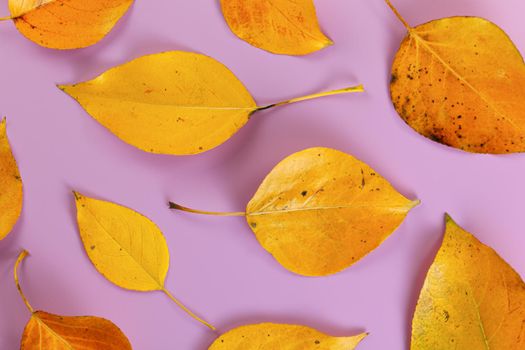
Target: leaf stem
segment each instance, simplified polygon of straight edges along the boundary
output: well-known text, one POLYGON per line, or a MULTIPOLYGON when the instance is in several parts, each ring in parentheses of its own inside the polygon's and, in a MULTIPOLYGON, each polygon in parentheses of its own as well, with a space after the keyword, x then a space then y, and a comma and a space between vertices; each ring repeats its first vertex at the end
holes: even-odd
POLYGON ((193 209, 177 204, 173 202, 169 202, 169 208, 171 209, 198 214, 206 215, 219 216, 246 216, 246 212, 222 212, 204 211, 193 209))
POLYGON ((0 21, 4 21, 11 20, 14 18, 11 16, 7 16, 5 17, 0 17, 0 21))
POLYGON ((399 12, 393 5, 390 0, 384 0, 396 16, 403 24, 407 29, 409 32, 413 29, 412 28, 408 23, 402 16, 399 12))
POLYGON ((14 269, 14 280, 18 291, 26 306, 31 313, 34 313, 34 310, 28 301, 23 292, 20 285, 18 275, 18 268, 20 264, 24 259, 27 255, 29 255, 28 251, 24 250, 19 254, 19 255, 15 264, 14 269))
POLYGON ((174 302, 182 309, 194 319, 198 321, 214 331, 216 330, 216 328, 206 321, 201 318, 195 314, 190 310, 183 304, 178 300, 167 290, 163 287, 161 290, 174 302))
POLYGON ((284 105, 298 102, 317 98, 327 96, 348 93, 363 92, 364 90, 363 85, 356 86, 350 87, 318 93, 295 98, 288 100, 257 108, 254 112, 260 111, 284 105))

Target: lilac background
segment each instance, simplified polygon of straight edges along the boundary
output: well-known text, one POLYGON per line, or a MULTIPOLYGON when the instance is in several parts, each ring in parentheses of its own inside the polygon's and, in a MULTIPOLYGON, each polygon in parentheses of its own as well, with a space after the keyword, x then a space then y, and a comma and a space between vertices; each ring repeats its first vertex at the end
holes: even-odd
MULTIPOLYGON (((387 86, 391 61, 405 30, 381 0, 345 0, 317 1, 319 19, 325 31, 337 44, 307 57, 274 56, 240 41, 227 29, 216 0, 139 0, 106 40, 93 47, 73 52, 60 52, 40 48, 22 37, 10 22, 0 23, 0 113, 8 116, 8 131, 26 188, 23 216, 10 236, 0 243, 0 349, 16 349, 29 316, 12 282, 11 269, 21 247, 32 251, 22 268, 22 285, 35 308, 68 315, 99 315, 113 320, 128 335, 136 350, 159 350, 170 349, 193 350, 206 349, 216 335, 187 316, 160 293, 145 294, 118 289, 97 273, 84 253, 75 224, 72 190, 123 204, 149 216, 161 227, 169 244, 172 261, 166 285, 181 300, 223 331, 242 324, 269 321, 306 324, 336 335, 369 331, 372 335, 362 343, 361 350, 408 348, 411 315, 426 271, 441 241, 445 210, 461 224, 499 252, 520 274, 525 275, 524 245, 525 155, 492 156, 468 154, 425 140, 405 125, 391 106, 387 86), (217 218, 170 212, 165 206, 169 198, 197 208, 216 210, 242 210, 264 176, 285 156, 308 147, 321 145, 341 149, 367 162, 407 196, 420 198, 424 204, 412 211, 401 227, 380 247, 347 271, 325 278, 301 278, 288 272, 260 247, 242 218, 217 218), (366 94, 329 97, 260 113, 227 144, 202 155, 187 158, 146 154, 122 142, 89 117, 74 101, 59 91, 53 84, 82 81, 137 56, 174 49, 190 50, 205 53, 225 63, 244 82, 259 103, 265 104, 300 95, 362 82, 368 90, 366 94)), ((398 8, 412 25, 450 15, 475 15, 489 18, 507 31, 521 51, 525 51, 524 0, 396 0, 398 8)), ((1 13, 8 13, 4 0, 1 13)))

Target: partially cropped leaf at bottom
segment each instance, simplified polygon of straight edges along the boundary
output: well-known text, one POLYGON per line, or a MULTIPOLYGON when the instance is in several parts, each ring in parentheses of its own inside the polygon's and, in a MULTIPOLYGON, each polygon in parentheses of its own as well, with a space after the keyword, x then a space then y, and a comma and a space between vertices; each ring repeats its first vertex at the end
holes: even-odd
POLYGON ((21 296, 32 315, 23 332, 20 349, 23 350, 132 350, 131 344, 123 332, 114 324, 110 321, 99 317, 89 316, 75 316, 75 317, 55 315, 42 311, 36 311, 31 307, 20 286, 17 270, 19 265, 28 253, 24 250, 19 256, 14 268, 14 275, 15 283, 21 296))
POLYGON ((463 229, 447 215, 445 236, 441 247, 427 274, 414 315, 412 327, 412 350, 442 350, 457 349, 480 350, 525 350, 525 284, 522 279, 494 250, 477 240, 474 236, 463 229))
POLYGON ((268 323, 248 325, 236 328, 220 336, 209 348, 209 350, 272 350, 276 349, 283 350, 353 350, 368 335, 364 333, 355 336, 341 337, 334 337, 305 326, 268 323))

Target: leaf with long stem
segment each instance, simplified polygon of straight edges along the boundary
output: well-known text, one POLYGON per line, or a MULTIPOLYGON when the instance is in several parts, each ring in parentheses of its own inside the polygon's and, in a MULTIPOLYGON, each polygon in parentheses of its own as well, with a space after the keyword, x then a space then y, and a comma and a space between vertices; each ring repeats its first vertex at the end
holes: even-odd
POLYGON ((317 147, 298 152, 286 158, 271 171, 248 204, 245 212, 217 212, 192 209, 173 202, 168 203, 171 209, 198 214, 221 216, 244 216, 260 244, 278 260, 288 270, 306 276, 320 276, 332 274, 342 270, 353 264, 381 244, 401 223, 411 209, 419 204, 419 200, 409 200, 396 191, 390 184, 366 164, 345 153, 327 148, 317 147))
POLYGON ((276 107, 326 96, 360 92, 364 91, 362 85, 307 95, 272 104, 259 106, 239 79, 224 65, 212 58, 201 54, 179 51, 171 51, 141 57, 107 71, 92 80, 72 85, 58 85, 60 89, 71 96, 95 119, 123 141, 147 152, 177 155, 189 155, 201 153, 212 149, 224 143, 246 124, 255 113, 276 107))
POLYGON ((131 209, 109 202, 86 197, 76 191, 74 194, 77 208, 77 222, 81 238, 87 254, 95 267, 104 277, 113 283, 125 289, 144 292, 151 291, 161 291, 191 317, 215 331, 215 328, 211 324, 198 316, 172 295, 165 287, 165 281, 169 266, 169 251, 164 237, 157 225, 144 216, 131 209))

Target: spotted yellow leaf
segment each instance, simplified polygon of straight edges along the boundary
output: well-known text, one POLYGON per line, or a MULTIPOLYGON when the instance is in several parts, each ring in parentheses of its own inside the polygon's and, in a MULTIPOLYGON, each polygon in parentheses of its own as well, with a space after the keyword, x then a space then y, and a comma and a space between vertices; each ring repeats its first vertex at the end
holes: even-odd
POLYGON ((25 37, 39 45, 49 48, 58 49, 72 49, 83 48, 95 44, 107 35, 117 22, 127 11, 134 0, 9 0, 10 17, 0 19, 5 20, 12 19, 16 27, 25 37))
POLYGON ((20 350, 27 350, 132 350, 131 344, 123 332, 114 324, 110 321, 99 317, 89 316, 63 316, 51 314, 43 311, 35 311, 24 294, 20 285, 17 270, 19 265, 28 254, 28 251, 21 251, 14 268, 14 277, 17 288, 24 302, 31 313, 31 317, 24 330, 21 341, 20 350))
POLYGON ((387 0, 406 27, 408 31, 394 59, 390 87, 392 100, 396 110, 406 123, 423 136, 443 144, 470 152, 499 154, 525 151, 525 64, 519 51, 505 32, 496 25, 485 19, 476 17, 454 17, 439 19, 414 27, 410 26, 387 0))
POLYGON ((412 350, 439 350, 458 349, 481 350, 489 349, 498 350, 517 350, 525 348, 525 284, 522 279, 494 250, 480 242, 471 234, 460 227, 447 215, 445 236, 441 247, 427 274, 414 315, 412 328, 412 350))
POLYGON ((368 335, 365 333, 355 336, 343 337, 334 337, 305 326, 268 323, 248 325, 236 328, 222 335, 214 341, 208 350, 271 350, 275 349, 284 350, 353 350, 368 335))
POLYGON ((176 299, 165 287, 165 281, 169 266, 169 251, 164 237, 157 225, 144 216, 131 209, 109 202, 90 198, 75 192, 77 211, 77 221, 80 234, 85 249, 91 261, 97 270, 111 282, 123 288, 138 291, 160 291, 164 293, 192 317, 209 327, 213 329, 215 328, 197 316, 176 299))
POLYGON ((347 154, 333 149, 318 147, 304 150, 287 157, 276 166, 264 180, 255 194, 248 204, 245 212, 233 213, 219 213, 196 211, 171 202, 170 208, 206 214, 244 216, 260 244, 275 257, 277 261, 290 271, 307 276, 321 276, 336 273, 355 263, 381 244, 402 222, 410 210, 420 202, 407 199, 399 193, 382 177, 366 164, 347 154))
POLYGON ((5 118, 0 123, 0 241, 4 238, 11 232, 19 217, 22 209, 23 197, 23 187, 22 182, 17 164, 11 150, 6 131, 6 122, 5 118))
POLYGON ((253 98, 243 85, 230 70, 218 61, 204 55, 188 52, 172 51, 140 57, 123 65, 111 69, 92 80, 74 85, 64 85, 58 87, 74 98, 89 114, 123 141, 147 152, 178 155, 188 155, 201 153, 221 145, 246 124, 254 113, 277 106, 327 95, 363 91, 361 86, 310 95, 261 107, 257 106, 253 98))
POLYGON ((320 29, 313 0, 221 0, 222 12, 231 30, 241 39, 252 45, 275 54, 298 55, 305 55, 325 48, 333 43, 320 29))

